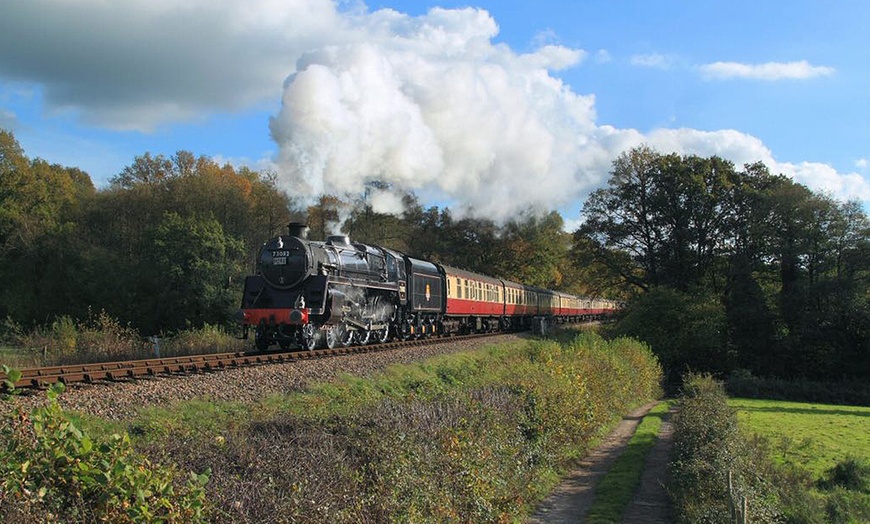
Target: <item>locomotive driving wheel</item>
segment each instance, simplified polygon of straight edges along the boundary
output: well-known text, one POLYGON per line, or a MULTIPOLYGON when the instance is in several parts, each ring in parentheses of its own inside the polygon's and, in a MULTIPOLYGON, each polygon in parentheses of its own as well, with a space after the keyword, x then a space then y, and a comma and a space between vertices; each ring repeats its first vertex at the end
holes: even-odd
POLYGON ((332 349, 337 348, 340 344, 336 326, 332 325, 325 326, 325 339, 327 348, 332 349))
POLYGON ((316 348, 318 340, 319 329, 318 331, 313 324, 309 323, 301 327, 297 332, 297 343, 301 349, 310 351, 316 348))
POLYGON ((389 340, 390 336, 390 328, 388 324, 387 326, 382 329, 374 331, 373 333, 379 343, 385 343, 389 340))
POLYGON ((347 347, 352 345, 356 339, 357 331, 355 330, 349 329, 346 323, 343 323, 338 326, 337 330, 338 330, 339 341, 342 346, 347 347))
POLYGON ((344 323, 327 326, 325 335, 326 339, 326 344, 329 349, 334 349, 341 346, 346 347, 352 345, 356 337, 356 331, 348 329, 347 325, 344 323))

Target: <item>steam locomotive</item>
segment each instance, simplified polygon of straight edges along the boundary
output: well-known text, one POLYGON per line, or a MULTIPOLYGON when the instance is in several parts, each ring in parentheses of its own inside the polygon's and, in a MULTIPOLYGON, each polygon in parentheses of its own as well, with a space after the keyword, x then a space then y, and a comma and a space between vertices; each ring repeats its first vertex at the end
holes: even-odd
POLYGON ((324 241, 308 240, 306 224, 290 223, 287 235, 278 236, 265 243, 258 253, 256 274, 246 277, 241 307, 237 315, 246 339, 253 330, 256 347, 262 351, 278 344, 283 350, 295 346, 304 350, 388 341, 395 337, 403 339, 463 333, 529 329, 534 322, 542 326, 548 323, 594 319, 612 314, 617 305, 614 301, 588 299, 520 284, 418 259, 397 251, 377 246, 351 242, 347 235, 330 236, 324 241))

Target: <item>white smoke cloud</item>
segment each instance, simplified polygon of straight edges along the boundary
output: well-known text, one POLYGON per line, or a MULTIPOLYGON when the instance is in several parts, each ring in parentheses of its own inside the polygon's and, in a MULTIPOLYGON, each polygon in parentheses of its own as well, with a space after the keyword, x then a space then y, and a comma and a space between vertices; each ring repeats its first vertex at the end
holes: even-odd
POLYGON ((487 12, 470 8, 459 10, 432 9, 428 14, 414 18, 391 11, 378 11, 357 20, 363 29, 353 41, 323 47, 305 55, 285 85, 282 110, 271 122, 272 135, 279 146, 278 164, 287 177, 287 184, 311 196, 320 192, 361 193, 367 181, 381 180, 397 189, 445 197, 476 213, 502 221, 523 208, 542 208, 562 204, 601 180, 601 170, 589 171, 583 151, 594 147, 595 123, 594 97, 577 95, 549 72, 582 62, 585 52, 549 44, 532 53, 519 54, 490 40, 498 33, 496 23, 487 12))

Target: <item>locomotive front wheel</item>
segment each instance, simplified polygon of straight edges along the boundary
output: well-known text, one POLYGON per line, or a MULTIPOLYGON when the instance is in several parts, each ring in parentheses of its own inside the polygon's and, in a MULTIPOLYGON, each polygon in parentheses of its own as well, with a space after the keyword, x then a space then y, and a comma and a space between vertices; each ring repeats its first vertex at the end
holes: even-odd
POLYGON ((268 350, 270 343, 269 338, 266 333, 266 329, 264 325, 258 325, 255 332, 255 347, 260 351, 264 351, 268 350))

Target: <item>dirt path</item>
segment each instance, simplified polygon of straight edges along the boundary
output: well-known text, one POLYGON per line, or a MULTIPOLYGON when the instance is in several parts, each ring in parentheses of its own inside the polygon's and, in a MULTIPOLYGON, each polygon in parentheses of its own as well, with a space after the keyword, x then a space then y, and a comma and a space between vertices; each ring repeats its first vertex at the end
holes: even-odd
POLYGON ((646 458, 644 471, 641 480, 641 485, 632 502, 626 510, 621 523, 626 524, 644 523, 649 524, 665 524, 673 522, 673 518, 670 501, 664 486, 666 477, 673 437, 673 426, 670 419, 673 409, 663 420, 656 442, 646 458))
MULTIPOLYGON (((603 442, 583 460, 541 504, 527 523, 532 524, 555 524, 582 523, 594 499, 594 488, 616 459, 625 449, 641 420, 658 402, 652 402, 636 409, 626 416, 603 442)), ((640 489, 626 512, 624 523, 666 523, 671 521, 669 501, 662 485, 668 461, 672 431, 670 422, 665 419, 657 441, 647 458, 640 489)))

